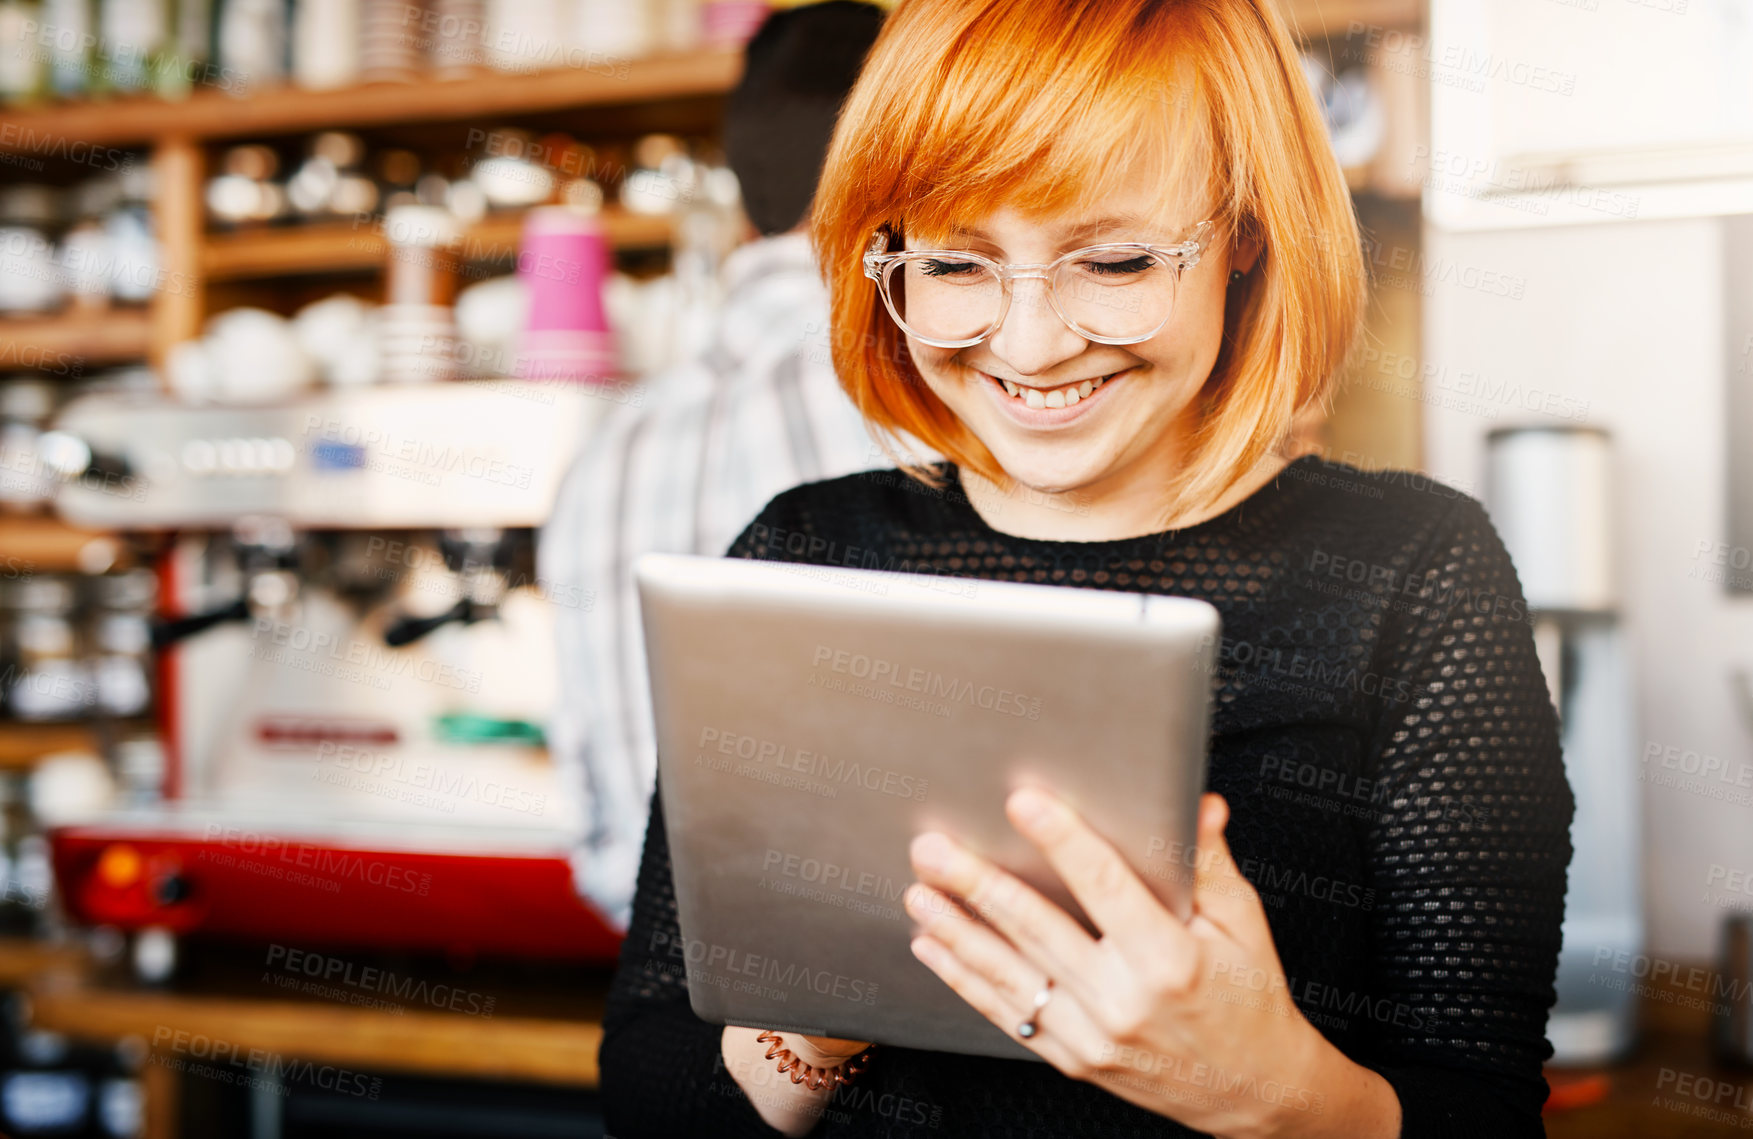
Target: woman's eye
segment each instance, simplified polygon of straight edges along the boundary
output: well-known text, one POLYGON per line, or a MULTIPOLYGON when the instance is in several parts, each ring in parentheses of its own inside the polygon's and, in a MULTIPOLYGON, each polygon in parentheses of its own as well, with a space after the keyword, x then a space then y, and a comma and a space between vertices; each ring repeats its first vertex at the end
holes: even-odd
POLYGON ((920 270, 924 275, 934 277, 957 276, 968 276, 979 272, 981 267, 978 263, 967 261, 959 261, 943 259, 926 259, 919 262, 920 270))
POLYGON ((1146 254, 1123 260, 1094 260, 1081 262, 1081 267, 1090 272, 1101 275, 1112 276, 1135 275, 1146 271, 1153 266, 1153 258, 1146 254))

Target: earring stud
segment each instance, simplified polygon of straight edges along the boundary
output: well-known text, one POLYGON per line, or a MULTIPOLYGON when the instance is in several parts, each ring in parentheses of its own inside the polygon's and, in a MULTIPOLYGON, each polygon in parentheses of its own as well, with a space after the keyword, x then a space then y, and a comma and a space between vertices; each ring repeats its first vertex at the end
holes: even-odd
POLYGON ((1243 271, 1237 270, 1233 270, 1230 274, 1230 282, 1232 285, 1240 282, 1245 277, 1243 271))

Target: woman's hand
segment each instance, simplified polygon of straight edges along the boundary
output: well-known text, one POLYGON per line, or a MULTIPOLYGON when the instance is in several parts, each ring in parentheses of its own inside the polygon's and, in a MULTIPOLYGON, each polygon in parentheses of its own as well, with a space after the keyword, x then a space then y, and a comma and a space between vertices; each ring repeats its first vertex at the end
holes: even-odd
POLYGON ((1012 824, 1036 845, 1099 931, 1099 939, 1025 883, 940 834, 920 835, 911 850, 918 882, 907 892, 907 907, 922 929, 912 945, 916 956, 980 1013, 1062 1072, 1192 1128, 1225 1136, 1398 1136, 1399 1102, 1385 1079, 1347 1059, 1303 1017, 1290 994, 1259 897, 1232 859, 1223 835, 1229 812, 1221 796, 1206 794, 1201 805, 1192 917, 1184 923, 1165 907, 1118 853, 1062 802, 1030 787, 1013 793, 1006 805, 1012 824), (1028 1037, 1018 1031, 1033 1016, 1037 1030, 1028 1037), (1035 1015, 1043 988, 1049 998, 1035 1015))

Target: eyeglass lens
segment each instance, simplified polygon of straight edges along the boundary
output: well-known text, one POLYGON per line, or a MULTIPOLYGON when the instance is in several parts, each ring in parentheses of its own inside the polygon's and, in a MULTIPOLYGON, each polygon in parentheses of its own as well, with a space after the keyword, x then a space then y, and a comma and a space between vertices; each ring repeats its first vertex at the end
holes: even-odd
MULTIPOLYGON (((1081 332, 1117 339, 1151 335, 1167 321, 1174 302, 1178 274, 1165 259, 1143 250, 1106 250, 1074 258, 1058 266, 1049 283, 1060 312, 1081 332)), ((889 265, 886 280, 895 310, 910 333, 930 339, 952 341, 975 339, 993 331, 1003 309, 1003 289, 998 273, 981 262, 940 255, 905 258, 889 265)), ((1020 294, 1011 303, 1027 303, 1020 294)))

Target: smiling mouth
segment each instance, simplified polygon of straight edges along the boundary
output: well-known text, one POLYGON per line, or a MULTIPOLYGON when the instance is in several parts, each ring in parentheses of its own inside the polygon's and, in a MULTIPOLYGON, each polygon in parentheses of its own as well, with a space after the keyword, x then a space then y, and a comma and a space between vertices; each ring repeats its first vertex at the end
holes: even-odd
POLYGON ((1047 388, 1036 388, 1016 384, 1010 381, 992 377, 1008 395, 1032 409, 1055 409, 1073 406, 1102 387, 1119 372, 1091 380, 1085 380, 1047 388))

